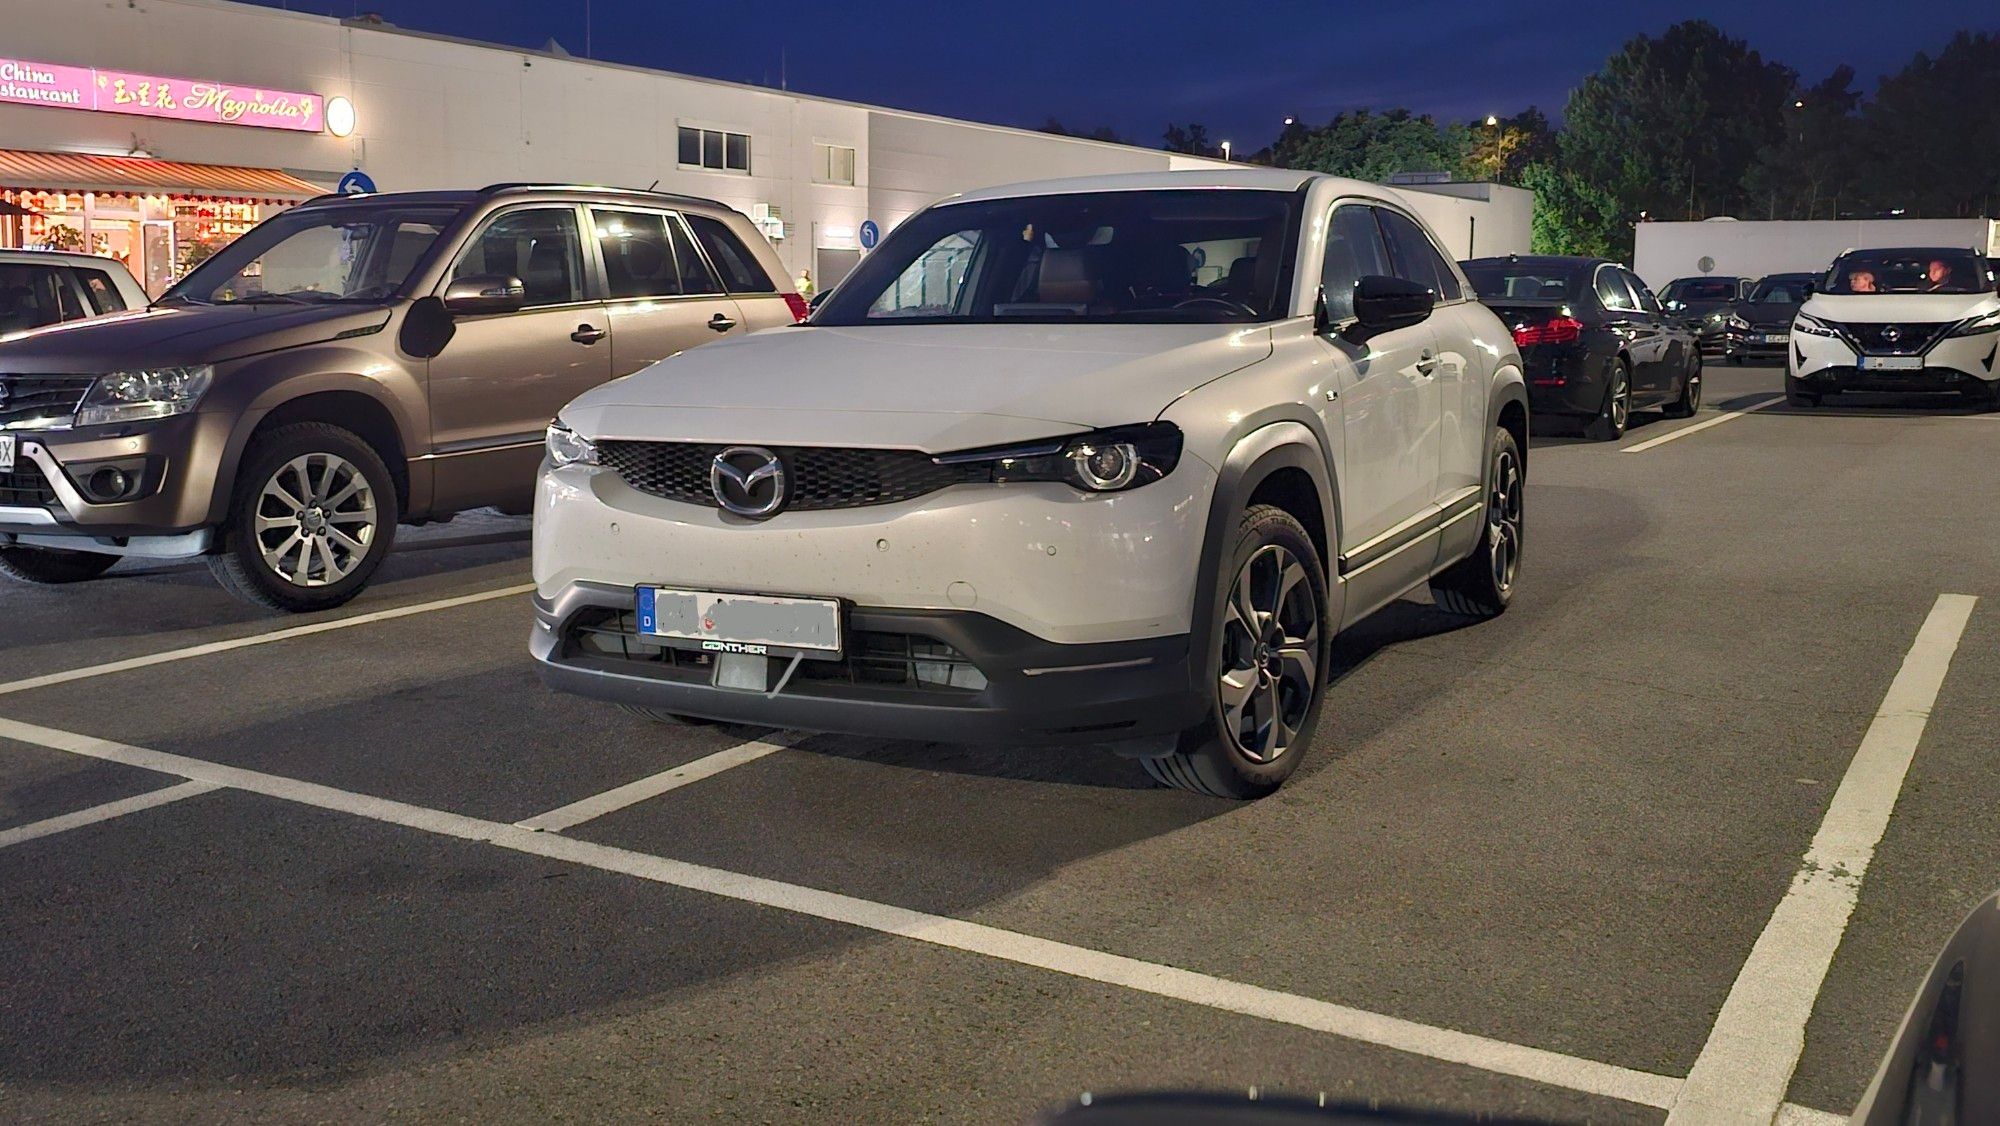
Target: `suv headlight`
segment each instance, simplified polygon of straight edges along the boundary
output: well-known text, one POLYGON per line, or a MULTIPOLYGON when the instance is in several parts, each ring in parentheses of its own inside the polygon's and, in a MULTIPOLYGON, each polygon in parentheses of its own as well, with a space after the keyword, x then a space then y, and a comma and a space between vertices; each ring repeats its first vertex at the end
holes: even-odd
POLYGON ((934 457, 936 464, 984 468, 991 483, 1059 481, 1085 492, 1114 492, 1139 487, 1167 476, 1178 465, 1184 438, 1177 427, 1164 421, 1147 424, 1115 428, 1029 445, 990 448, 934 457))
POLYGON ((551 463, 558 468, 574 464, 599 465, 597 448, 593 442, 558 422, 552 422, 546 430, 545 447, 551 463))
POLYGON ((1727 317, 1726 323, 1729 328, 1740 330, 1746 330, 1750 327, 1748 322, 1740 316, 1735 314, 1732 314, 1727 317))
POLYGON ((1809 335, 1832 338, 1836 338, 1840 335, 1833 326, 1822 320, 1809 314, 1798 313, 1793 325, 1793 330, 1809 335))
POLYGON ((168 417, 192 411, 213 380, 211 365, 114 372, 98 377, 81 401, 76 413, 75 425, 84 426, 124 423, 168 417))
POLYGON ((1948 335, 1954 337, 1972 336, 2000 330, 2000 309, 1983 315, 1969 318, 1954 328, 1948 335))

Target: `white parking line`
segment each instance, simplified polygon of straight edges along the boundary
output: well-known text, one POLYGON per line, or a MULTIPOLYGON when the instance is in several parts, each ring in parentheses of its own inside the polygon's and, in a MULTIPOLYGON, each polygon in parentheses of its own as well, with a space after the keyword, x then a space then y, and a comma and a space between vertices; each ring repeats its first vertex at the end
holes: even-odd
POLYGON ((188 781, 161 789, 0 831, 0 848, 154 808, 221 788, 218 784, 195 781, 188 781))
POLYGON ((1549 1085, 1658 1108, 1671 1106, 1679 1079, 1406 1020, 1024 934, 802 886, 683 862, 542 832, 1 718, 0 737, 407 827, 823 919, 1228 1012, 1242 1014, 1549 1085))
POLYGON ((1851 1120, 1849 1115, 1823 1111, 1793 1103, 1786 1103, 1780 1107, 1772 1126, 1845 1126, 1851 1120))
POLYGON ((520 828, 549 832, 559 832, 637 803, 757 760, 809 738, 811 733, 785 732, 740 744, 610 790, 515 823, 520 828))
POLYGON ((1759 411, 1783 402, 1782 396, 1763 401, 1741 409, 1724 412, 1716 417, 1681 428, 1667 434, 1623 448, 1622 453, 1638 453, 1722 424, 1752 412, 1759 411))
POLYGON ((1773 913, 1731 989, 1707 1041, 1668 1115, 1668 1124, 1771 1123, 1782 1105, 1803 1048, 1806 1026, 1853 909, 1868 865, 1885 829, 1976 598, 1945 593, 1937 598, 1867 731, 1787 892, 1773 913))
POLYGON ((534 584, 522 584, 490 591, 394 608, 232 639, 208 643, 80 668, 56 672, 0 684, 0 696, 254 646, 272 643, 519 595, 534 590, 534 584))

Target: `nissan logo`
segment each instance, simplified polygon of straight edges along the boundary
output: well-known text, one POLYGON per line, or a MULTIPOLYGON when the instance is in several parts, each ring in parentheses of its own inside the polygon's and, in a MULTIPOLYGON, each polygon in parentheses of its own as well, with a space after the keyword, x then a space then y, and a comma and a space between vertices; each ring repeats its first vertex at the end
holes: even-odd
POLYGON ((760 447, 739 446, 725 449, 713 458, 710 471, 710 484, 715 499, 722 508, 737 515, 753 519, 769 518, 782 509, 788 499, 787 479, 782 461, 773 451, 760 447))

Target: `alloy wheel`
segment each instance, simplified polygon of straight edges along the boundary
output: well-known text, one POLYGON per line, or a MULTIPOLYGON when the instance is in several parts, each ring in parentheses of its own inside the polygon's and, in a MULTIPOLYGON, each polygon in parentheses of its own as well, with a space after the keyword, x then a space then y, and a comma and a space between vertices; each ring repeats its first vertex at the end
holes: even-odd
POLYGON ((1491 554, 1490 559, 1495 587, 1503 596, 1511 592, 1521 560, 1523 525, 1523 486, 1518 458, 1512 451, 1502 449, 1495 460, 1487 510, 1488 529, 1487 536, 1491 554))
POLYGON ((273 573, 298 587, 328 586, 347 577, 365 559, 378 531, 377 505, 372 488, 359 468, 339 455, 311 452, 279 466, 262 488, 255 516, 254 532, 263 561, 273 573))
POLYGON ((1223 621, 1218 697, 1221 705, 1221 730, 1237 751, 1254 763, 1267 764, 1283 756, 1295 741, 1312 704, 1320 658, 1321 607, 1304 562, 1282 545, 1268 544, 1258 549, 1239 571, 1230 593, 1223 621))
POLYGON ((1629 421, 1630 405, 1630 397, 1629 380, 1621 369, 1614 377, 1610 405, 1610 419, 1615 429, 1622 432, 1629 421))

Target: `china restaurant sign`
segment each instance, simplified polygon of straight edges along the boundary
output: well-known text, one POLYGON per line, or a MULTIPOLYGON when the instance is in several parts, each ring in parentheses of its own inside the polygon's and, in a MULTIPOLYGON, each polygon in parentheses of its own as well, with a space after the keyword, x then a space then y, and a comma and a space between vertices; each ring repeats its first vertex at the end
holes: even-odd
POLYGON ((0 58, 0 102, 221 124, 314 132, 324 129, 324 101, 319 95, 125 72, 0 58))

